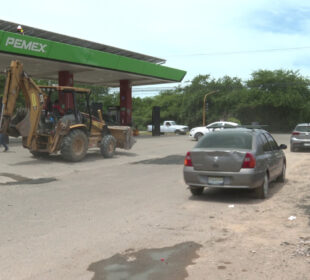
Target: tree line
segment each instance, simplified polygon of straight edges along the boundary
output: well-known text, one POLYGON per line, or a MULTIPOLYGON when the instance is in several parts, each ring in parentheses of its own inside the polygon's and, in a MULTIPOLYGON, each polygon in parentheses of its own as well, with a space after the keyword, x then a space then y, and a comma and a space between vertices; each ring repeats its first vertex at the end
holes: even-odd
MULTIPOLYGON (((204 98, 206 94, 215 91, 217 92, 207 97, 206 103, 206 123, 221 120, 236 121, 243 125, 250 124, 254 122, 259 124, 268 125, 268 130, 276 132, 287 132, 292 130, 297 123, 304 122, 310 122, 310 80, 302 75, 297 71, 285 70, 259 70, 252 73, 249 80, 243 82, 240 78, 227 76, 217 79, 213 78, 209 75, 198 75, 186 86, 173 89, 161 92, 156 96, 143 98, 137 97, 132 97, 132 115, 133 125, 140 130, 145 130, 147 125, 152 122, 152 109, 155 105, 160 107, 160 116, 162 121, 167 119, 174 120, 178 123, 193 127, 202 125, 202 120, 204 105, 204 98)), ((93 94, 93 101, 104 103, 104 111, 106 111, 108 106, 115 106, 119 105, 119 93, 110 93, 107 87, 91 87, 93 94)), ((3 93, 4 77, 0 76, 0 89, 3 93)), ((18 104, 22 107, 22 101, 18 104)), ((41 79, 38 83, 42 84, 41 79)))
POLYGON ((251 78, 244 82, 240 79, 236 77, 225 76, 216 80, 209 75, 200 75, 195 77, 187 86, 173 90, 163 92, 156 96, 147 98, 133 98, 133 120, 137 125, 139 129, 143 129, 151 120, 152 106, 160 106, 161 110, 161 120, 172 119, 178 123, 187 125, 193 127, 202 125, 203 108, 207 107, 206 116, 206 123, 220 120, 235 121, 245 125, 256 123, 264 125, 268 125, 268 130, 276 132, 287 132, 292 130, 298 122, 310 122, 310 80, 302 76, 298 71, 284 70, 277 70, 273 71, 265 70, 260 70, 252 73, 251 78), (204 99, 205 95, 216 90, 216 92, 206 98, 206 106, 204 106, 204 99))

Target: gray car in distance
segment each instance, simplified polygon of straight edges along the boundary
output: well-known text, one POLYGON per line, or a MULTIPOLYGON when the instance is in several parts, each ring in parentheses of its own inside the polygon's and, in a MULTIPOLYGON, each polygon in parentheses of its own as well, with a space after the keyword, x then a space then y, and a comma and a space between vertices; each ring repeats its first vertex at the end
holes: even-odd
POLYGON ((270 182, 276 180, 284 183, 286 170, 286 158, 283 149, 288 148, 283 143, 279 146, 269 132, 260 129, 235 128, 211 132, 205 135, 196 145, 191 151, 187 152, 184 162, 183 172, 185 183, 189 186, 190 190, 193 195, 201 195, 205 187, 228 188, 255 189, 256 197, 262 199, 267 197, 270 182))
POLYGON ((310 123, 300 123, 302 124, 298 124, 293 131, 290 138, 290 148, 291 152, 294 152, 298 150, 299 149, 310 149, 310 123))

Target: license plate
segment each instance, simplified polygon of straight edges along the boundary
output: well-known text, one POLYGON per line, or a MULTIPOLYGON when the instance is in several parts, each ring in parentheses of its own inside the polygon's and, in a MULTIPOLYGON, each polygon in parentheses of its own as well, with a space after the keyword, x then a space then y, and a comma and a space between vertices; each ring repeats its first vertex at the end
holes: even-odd
POLYGON ((222 177, 208 177, 208 184, 213 185, 223 185, 224 183, 224 178, 222 177))
POLYGON ((310 143, 304 143, 304 146, 310 146, 310 143))

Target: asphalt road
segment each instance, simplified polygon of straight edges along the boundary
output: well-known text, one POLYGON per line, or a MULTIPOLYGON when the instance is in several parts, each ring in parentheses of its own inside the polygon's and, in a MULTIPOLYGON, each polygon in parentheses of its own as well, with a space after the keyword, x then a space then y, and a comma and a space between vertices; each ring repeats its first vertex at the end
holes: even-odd
MULTIPOLYGON (((31 154, 16 143, 10 145, 10 152, 0 154, 0 279, 10 280, 89 279, 125 280, 154 279, 205 279, 206 271, 212 271, 212 263, 217 273, 224 273, 226 278, 218 278, 222 275, 215 274, 207 279, 235 279, 233 272, 238 268, 247 279, 269 279, 249 277, 250 270, 236 266, 228 270, 229 261, 208 256, 208 247, 218 245, 214 250, 222 257, 224 247, 228 250, 230 255, 238 254, 238 249, 228 246, 222 247, 222 241, 231 238, 231 242, 237 242, 234 238, 233 227, 228 226, 228 220, 253 219, 243 213, 263 213, 283 190, 282 185, 273 189, 271 198, 264 202, 256 200, 248 192, 222 191, 212 190, 200 199, 193 198, 183 181, 182 171, 184 155, 196 142, 190 140, 185 136, 162 136, 158 137, 137 137, 137 144, 129 151, 118 150, 114 159, 103 159, 97 149, 91 150, 83 161, 78 163, 67 163, 61 159, 60 155, 52 156, 48 159, 34 159, 31 154), (240 206, 240 212, 232 212, 229 205, 240 206)), ((279 143, 289 144, 289 135, 274 135, 279 143)), ((300 226, 307 226, 307 215, 300 226)), ((304 265, 298 263, 302 270, 304 265)), ((286 263, 289 269, 293 268, 286 263)), ((310 164, 306 158, 305 163, 310 164)))

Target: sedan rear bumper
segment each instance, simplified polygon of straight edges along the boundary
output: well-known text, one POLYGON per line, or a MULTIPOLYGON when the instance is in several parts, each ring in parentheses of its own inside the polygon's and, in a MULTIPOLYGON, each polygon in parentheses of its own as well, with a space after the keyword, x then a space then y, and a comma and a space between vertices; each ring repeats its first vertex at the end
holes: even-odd
POLYGON ((212 187, 221 188, 251 189, 256 188, 263 184, 265 172, 258 172, 253 169, 242 169, 238 172, 221 172, 197 171, 192 167, 185 166, 183 170, 184 179, 186 184, 192 186, 212 187), (219 178, 219 182, 211 182, 213 178, 219 178))
POLYGON ((291 146, 295 147, 296 148, 310 148, 310 139, 300 139, 292 138, 291 141, 291 146))

